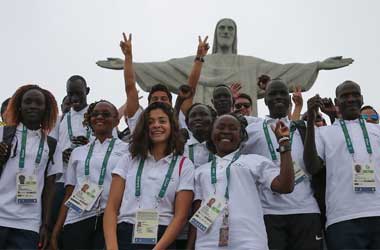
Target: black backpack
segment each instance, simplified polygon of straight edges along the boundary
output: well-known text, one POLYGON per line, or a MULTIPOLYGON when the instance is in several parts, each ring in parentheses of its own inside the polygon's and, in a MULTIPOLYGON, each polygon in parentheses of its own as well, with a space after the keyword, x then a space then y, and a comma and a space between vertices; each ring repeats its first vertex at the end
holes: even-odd
MULTIPOLYGON (((14 137, 16 133, 16 126, 4 126, 3 129, 3 135, 2 142, 7 143, 5 144, 11 145, 14 137)), ((57 141, 56 139, 50 136, 47 136, 47 142, 49 150, 48 157, 48 163, 50 163, 54 164, 54 162, 53 157, 56 149, 57 141)), ((0 177, 8 159, 10 158, 11 153, 9 150, 7 155, 5 161, 0 164, 0 177)), ((16 146, 15 146, 12 154, 15 156, 15 153, 18 145, 16 143, 16 146)))
MULTIPOLYGON (((321 221, 322 227, 323 229, 325 227, 326 217, 325 192, 326 194, 326 167, 324 167, 316 174, 312 175, 311 182, 311 186, 314 192, 314 196, 317 202, 321 212, 321 221)), ((296 121, 292 121, 291 125, 291 129, 297 129, 299 132, 303 143, 304 143, 306 135, 306 125, 304 121, 303 120, 300 120, 296 121)), ((320 158, 321 164, 323 162, 320 158)))

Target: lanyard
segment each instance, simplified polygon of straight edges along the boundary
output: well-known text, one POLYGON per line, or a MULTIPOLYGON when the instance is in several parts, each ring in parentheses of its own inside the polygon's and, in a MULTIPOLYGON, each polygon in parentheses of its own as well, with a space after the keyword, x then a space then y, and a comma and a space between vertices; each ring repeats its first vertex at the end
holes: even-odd
MULTIPOLYGON (((263 124, 263 128, 265 136, 269 151, 270 151, 271 157, 273 161, 277 160, 277 156, 269 133, 268 128, 267 122, 264 119, 263 124)), ((292 144, 293 136, 294 136, 295 126, 291 126, 290 133, 290 145, 292 144), (291 128, 294 127, 294 129, 291 128)))
MULTIPOLYGON (((239 158, 241 154, 240 150, 237 152, 236 152, 233 158, 229 164, 226 169, 227 183, 225 194, 225 197, 227 201, 229 198, 229 191, 230 175, 230 168, 233 163, 239 158)), ((215 192, 216 194, 216 187, 215 187, 217 182, 216 171, 216 161, 215 157, 212 161, 211 168, 211 182, 214 186, 215 192)))
MULTIPOLYGON (((19 163, 19 168, 22 169, 24 168, 25 164, 26 149, 27 135, 27 129, 24 124, 22 130, 22 140, 20 152, 19 163)), ((41 161, 44 145, 44 137, 41 133, 41 137, 37 153, 35 161, 37 167, 41 161)))
MULTIPOLYGON (((159 192, 158 198, 161 199, 164 197, 170 182, 170 180, 172 176, 176 162, 177 162, 178 156, 173 156, 164 180, 162 184, 161 188, 159 192)), ((135 193, 135 197, 138 198, 141 196, 141 178, 143 170, 145 159, 141 159, 138 168, 136 175, 135 193)))
MULTIPOLYGON (((191 145, 189 145, 189 156, 190 160, 194 163, 194 150, 195 144, 191 145)), ((209 162, 213 160, 214 158, 213 154, 210 152, 209 151, 208 162, 209 162)))
MULTIPOLYGON (((67 114, 67 120, 68 132, 70 140, 71 141, 73 137, 73 134, 71 122, 71 112, 70 110, 67 114)), ((87 129, 86 134, 87 139, 91 138, 90 137, 90 131, 91 130, 87 129)))
MULTIPOLYGON (((344 120, 342 119, 339 120, 339 121, 344 134, 347 147, 348 150, 350 154, 354 154, 354 149, 353 144, 351 139, 346 125, 344 120)), ((361 118, 359 118, 360 127, 361 127, 365 143, 368 154, 372 154, 372 149, 369 138, 367 130, 365 124, 364 120, 361 118)))
MULTIPOLYGON (((116 140, 117 139, 113 138, 112 139, 109 144, 105 155, 103 161, 99 179, 98 183, 99 187, 103 185, 106 172, 107 165, 116 140)), ((90 167, 89 167, 95 144, 95 141, 91 143, 85 162, 85 176, 88 177, 90 173, 90 167)))

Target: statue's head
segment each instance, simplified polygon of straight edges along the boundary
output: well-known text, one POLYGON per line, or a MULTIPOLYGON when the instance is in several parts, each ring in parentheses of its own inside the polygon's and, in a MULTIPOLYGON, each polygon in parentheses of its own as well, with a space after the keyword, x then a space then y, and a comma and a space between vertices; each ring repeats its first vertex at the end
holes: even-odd
POLYGON ((237 26, 235 22, 231 19, 227 18, 224 18, 219 21, 216 26, 214 34, 213 50, 212 53, 231 54, 237 54, 237 26))

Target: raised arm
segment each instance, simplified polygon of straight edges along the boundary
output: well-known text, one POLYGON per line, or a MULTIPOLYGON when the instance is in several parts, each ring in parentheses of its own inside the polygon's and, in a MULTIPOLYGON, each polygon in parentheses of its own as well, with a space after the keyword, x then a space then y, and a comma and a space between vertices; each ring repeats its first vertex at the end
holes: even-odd
POLYGON ((307 104, 308 108, 307 112, 308 112, 307 126, 305 139, 304 146, 304 152, 303 157, 305 166, 307 171, 312 175, 317 174, 321 170, 323 166, 321 160, 318 156, 315 141, 315 121, 318 110, 322 105, 322 99, 317 95, 308 100, 307 104))
POLYGON ((279 193, 291 193, 294 188, 294 174, 292 158, 291 153, 290 136, 289 128, 281 121, 277 121, 276 126, 274 132, 279 143, 280 148, 284 146, 283 150, 280 149, 280 174, 272 181, 271 185, 271 189, 279 193))
POLYGON ((123 53, 125 57, 124 62, 124 71, 125 91, 127 96, 126 109, 126 113, 128 117, 132 117, 136 112, 138 110, 139 106, 138 92, 136 87, 135 74, 133 66, 132 49, 132 34, 129 34, 128 40, 125 33, 123 33, 123 41, 120 41, 120 46, 123 53))
POLYGON ((193 98, 201 73, 202 67, 204 60, 204 58, 207 54, 209 48, 209 44, 207 43, 208 37, 207 35, 203 41, 199 35, 198 40, 198 45, 196 57, 195 57, 191 73, 190 74, 188 80, 188 85, 192 88, 193 92, 193 95, 189 98, 184 100, 181 106, 181 111, 186 115, 187 112, 190 107, 193 103, 193 98))
POLYGON ((300 120, 301 116, 301 113, 303 105, 303 100, 301 87, 297 86, 294 91, 292 95, 292 100, 294 103, 294 109, 291 116, 291 120, 294 121, 300 120))

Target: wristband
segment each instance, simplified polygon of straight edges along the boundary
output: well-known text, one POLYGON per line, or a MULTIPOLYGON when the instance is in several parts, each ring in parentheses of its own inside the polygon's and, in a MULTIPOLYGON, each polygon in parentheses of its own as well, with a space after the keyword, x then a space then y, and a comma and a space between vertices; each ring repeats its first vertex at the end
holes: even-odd
POLYGON ((285 153, 291 151, 291 147, 288 143, 288 145, 280 145, 278 149, 277 148, 277 152, 281 153, 285 153))
POLYGON ((194 60, 195 61, 197 61, 204 62, 204 58, 200 56, 196 56, 194 60))
POLYGON ((289 137, 283 136, 285 137, 281 137, 278 141, 278 143, 285 142, 283 141, 288 141, 291 139, 289 137))

